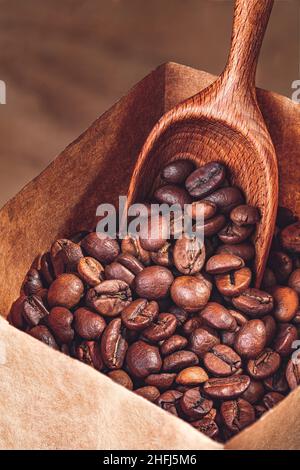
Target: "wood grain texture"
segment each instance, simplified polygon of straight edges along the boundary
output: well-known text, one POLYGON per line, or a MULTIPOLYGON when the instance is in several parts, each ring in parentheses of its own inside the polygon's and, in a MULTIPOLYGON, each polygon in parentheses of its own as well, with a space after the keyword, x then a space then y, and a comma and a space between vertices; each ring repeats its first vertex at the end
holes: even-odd
POLYGON ((164 115, 150 133, 139 156, 131 181, 128 194, 128 205, 143 200, 152 195, 157 186, 157 176, 166 163, 182 158, 193 160, 197 166, 213 160, 221 161, 229 168, 233 183, 243 189, 249 203, 259 207, 262 218, 254 237, 256 249, 255 272, 256 276, 255 283, 260 284, 271 243, 272 233, 275 223, 278 198, 278 171, 275 151, 257 103, 255 87, 255 75, 258 58, 264 35, 273 4, 273 0, 248 1, 236 0, 231 49, 227 65, 223 73, 215 82, 199 93, 180 104, 164 115))

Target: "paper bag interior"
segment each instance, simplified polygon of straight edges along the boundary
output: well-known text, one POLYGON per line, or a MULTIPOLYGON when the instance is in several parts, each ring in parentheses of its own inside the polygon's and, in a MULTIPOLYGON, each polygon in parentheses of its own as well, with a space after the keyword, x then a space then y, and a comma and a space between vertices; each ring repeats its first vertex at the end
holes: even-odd
MULTIPOLYGON (((6 318, 12 302, 18 297, 21 283, 34 258, 48 249, 56 237, 67 237, 76 232, 95 227, 97 206, 104 202, 117 204, 119 195, 126 195, 133 167, 140 149, 150 130, 163 113, 179 102, 198 92, 214 80, 212 75, 173 63, 160 66, 138 84, 57 157, 43 173, 31 182, 0 211, 0 313, 6 318)), ((0 380, 1 404, 0 448, 69 449, 219 449, 223 448, 185 423, 114 383, 102 374, 85 365, 49 348, 22 332, 17 331, 4 320, 0 320, 0 380)), ((280 203, 300 214, 300 195, 298 188, 300 173, 300 107, 288 99, 271 92, 258 90, 259 103, 277 152, 280 175, 280 203)), ((297 389, 263 418, 227 443, 224 448, 237 449, 298 449, 300 445, 300 389, 297 389)))

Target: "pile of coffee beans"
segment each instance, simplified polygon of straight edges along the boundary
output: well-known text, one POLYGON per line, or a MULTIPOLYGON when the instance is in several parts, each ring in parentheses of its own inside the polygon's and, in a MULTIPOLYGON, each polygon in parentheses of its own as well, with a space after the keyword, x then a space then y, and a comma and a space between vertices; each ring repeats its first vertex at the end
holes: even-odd
POLYGON ((20 296, 12 306, 9 318, 13 325, 54 348, 72 356, 106 374, 114 381, 182 419, 212 438, 224 441, 248 426, 280 401, 300 383, 300 365, 293 360, 294 342, 299 338, 300 316, 299 302, 300 286, 300 225, 288 209, 279 208, 273 243, 261 290, 254 288, 252 266, 256 251, 250 240, 260 219, 259 210, 246 204, 245 197, 239 188, 230 185, 230 175, 221 163, 211 162, 196 169, 189 160, 180 160, 166 165, 160 176, 160 184, 153 197, 157 203, 189 205, 193 218, 199 208, 203 211, 205 244, 197 237, 185 235, 178 239, 164 236, 164 217, 160 217, 161 237, 151 238, 149 228, 138 236, 117 240, 93 232, 77 234, 71 239, 57 239, 48 252, 42 255, 26 275, 20 296))

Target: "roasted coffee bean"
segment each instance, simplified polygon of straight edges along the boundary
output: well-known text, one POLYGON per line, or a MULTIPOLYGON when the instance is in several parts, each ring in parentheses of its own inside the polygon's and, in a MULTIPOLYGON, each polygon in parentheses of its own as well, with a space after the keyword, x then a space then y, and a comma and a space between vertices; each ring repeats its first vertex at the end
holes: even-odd
POLYGON ((275 308, 273 314, 276 319, 280 322, 290 322, 293 318, 298 310, 299 304, 299 298, 297 292, 293 289, 289 287, 285 286, 277 286, 272 289, 271 293, 274 299, 275 308))
POLYGON ((23 314, 24 301, 28 298, 23 293, 12 305, 8 318, 9 321, 12 325, 21 330, 25 330, 27 325, 23 314))
POLYGON ((31 295, 38 294, 41 289, 43 289, 43 283, 40 274, 38 270, 34 268, 31 268, 26 275, 25 280, 23 285, 23 289, 26 295, 31 295))
POLYGON ((102 265, 96 259, 89 257, 82 257, 79 262, 77 266, 77 270, 82 280, 90 286, 95 286, 104 280, 104 269, 102 265))
POLYGON ((203 391, 210 397, 218 399, 226 399, 235 398, 243 394, 250 384, 250 378, 245 375, 234 375, 224 378, 212 378, 205 382, 203 387, 203 391))
POLYGON ((144 267, 140 261, 136 258, 129 254, 122 254, 117 257, 115 261, 105 267, 105 276, 107 280, 111 280, 115 279, 117 280, 121 280, 125 282, 131 287, 132 287, 136 274, 142 271, 144 267))
POLYGON ((79 277, 73 274, 61 274, 50 286, 48 292, 48 302, 50 307, 61 306, 69 309, 77 305, 84 293, 84 287, 82 282, 79 277))
POLYGON ((163 370, 167 372, 179 371, 187 367, 197 365, 199 362, 198 358, 194 352, 186 350, 181 350, 173 353, 167 356, 163 360, 163 370))
POLYGON ((186 180, 185 185, 187 189, 191 196, 199 198, 206 196, 214 191, 221 186, 226 176, 226 172, 225 167, 221 164, 217 162, 209 162, 194 171, 186 180))
POLYGON ((101 355, 99 343, 94 341, 82 341, 76 348, 76 357, 82 362, 94 368, 100 372, 103 368, 103 363, 101 355))
POLYGON ((176 278, 173 283, 171 287, 171 297, 175 304, 184 309, 188 312, 195 312, 203 308, 207 303, 209 299, 211 292, 211 285, 203 276, 199 275, 197 277, 189 276, 181 276, 176 278))
POLYGON ((220 212, 226 214, 230 213, 235 207, 244 203, 244 197, 241 192, 237 187, 224 187, 219 189, 211 194, 205 197, 205 199, 215 204, 220 212))
POLYGON ((154 193, 154 198, 161 204, 167 204, 171 206, 174 205, 178 205, 183 208, 185 204, 191 204, 191 198, 188 192, 183 188, 179 186, 173 185, 166 185, 157 189, 154 193))
POLYGON ((80 246, 74 243, 70 240, 64 239, 57 239, 52 245, 50 251, 51 261, 54 272, 55 278, 66 272, 76 271, 77 265, 81 257, 83 256, 82 251, 80 246))
POLYGON ((161 174, 162 178, 166 183, 173 184, 180 184, 184 183, 186 179, 194 169, 194 163, 189 160, 181 159, 172 162, 165 166, 161 174))
POLYGON ((251 424, 255 421, 255 411, 252 405, 248 402, 242 398, 238 398, 237 400, 227 401, 221 404, 220 412, 223 420, 226 425, 230 431, 236 432, 240 431, 251 424))
POLYGON ((236 270, 243 268, 245 264, 243 259, 237 256, 226 253, 215 255, 210 258, 206 264, 206 271, 210 274, 224 274, 236 270))
POLYGON ((251 379, 250 383, 248 387, 245 392, 241 395, 241 399, 242 398, 248 402, 253 405, 257 403, 261 400, 265 393, 265 391, 264 386, 262 382, 251 379))
POLYGON ((162 248, 155 252, 151 252, 151 260, 156 264, 162 266, 168 267, 172 267, 173 263, 173 248, 171 244, 172 243, 166 242, 163 246, 162 248))
POLYGON ((232 223, 228 223, 223 229, 219 231, 218 236, 221 241, 226 244, 233 244, 233 245, 241 243, 247 239, 251 234, 253 230, 253 226, 238 226, 232 223))
POLYGON ((219 429, 218 426, 214 420, 210 418, 205 417, 200 420, 194 421, 190 423, 196 429, 210 438, 213 439, 217 437, 219 433, 219 429))
POLYGON ((169 225, 166 217, 158 214, 156 217, 152 216, 147 218, 141 226, 140 235, 140 241, 141 247, 145 250, 150 251, 157 251, 161 249, 165 244, 169 236, 169 225))
POLYGON ((215 302, 209 302, 204 309, 200 312, 200 316, 204 321, 205 324, 211 327, 216 329, 221 330, 235 331, 237 327, 237 323, 235 319, 227 309, 222 305, 215 302))
POLYGON ((262 401, 264 406, 269 410, 275 406, 281 401, 285 398, 284 397, 282 394, 275 392, 271 392, 267 394, 266 394, 263 399, 262 401))
POLYGON ((45 283, 46 283, 48 287, 53 281, 55 277, 54 270, 52 264, 50 253, 51 252, 46 252, 41 258, 41 274, 45 283))
POLYGON ((255 254, 255 250, 253 245, 249 242, 242 242, 244 243, 229 245, 221 245, 217 248, 216 253, 217 254, 229 254, 240 257, 241 258, 246 262, 250 261, 254 258, 255 254))
POLYGON ((126 336, 126 332, 122 326, 121 318, 116 318, 111 321, 104 331, 101 340, 101 352, 103 360, 106 366, 110 369, 121 369, 125 358, 128 347, 128 344, 125 337, 126 336))
POLYGON ((283 249, 293 253, 300 253, 300 222, 297 222, 293 224, 286 227, 281 231, 280 238, 283 249))
POLYGON ((213 401, 203 397, 198 386, 189 390, 184 393, 180 400, 180 405, 181 409, 185 415, 193 419, 198 419, 203 417, 209 413, 213 406, 213 401))
POLYGON ((167 313, 161 313, 153 324, 146 328, 143 332, 143 336, 147 339, 152 342, 158 342, 166 339, 173 335, 176 329, 177 325, 177 321, 175 316, 171 314, 167 313))
POLYGON ((231 299, 234 306, 243 312, 251 316, 258 317, 265 315, 273 310, 273 297, 269 294, 263 291, 253 288, 249 288, 240 295, 231 299))
POLYGON ((247 365, 247 369, 252 378, 259 380, 264 379, 272 375, 279 369, 281 362, 280 355, 276 352, 272 350, 267 348, 262 352, 255 358, 248 361, 247 365))
POLYGON ((299 296, 300 294, 300 268, 296 268, 291 274, 288 280, 288 284, 290 288, 294 289, 297 293, 299 296))
POLYGON ((170 270, 162 266, 151 266, 146 268, 136 276, 135 281, 135 291, 139 297, 143 298, 147 298, 149 300, 154 300, 161 299, 167 296, 174 279, 173 275, 170 270))
POLYGON ((120 248, 117 241, 103 234, 94 232, 89 234, 82 240, 81 245, 83 249, 87 254, 87 255, 96 259, 101 263, 106 264, 112 263, 117 256, 118 256, 120 252, 120 248))
POLYGON ((251 283, 252 272, 249 268, 245 267, 234 271, 232 271, 226 274, 220 274, 216 275, 215 280, 218 291, 224 296, 229 297, 238 296, 248 289, 251 283))
POLYGON ((74 338, 74 330, 72 326, 73 318, 73 314, 67 309, 63 307, 53 307, 50 312, 46 319, 47 325, 53 333, 57 341, 61 344, 69 344, 74 338))
POLYGON ((226 224, 226 219, 223 214, 218 214, 209 219, 204 221, 204 224, 200 226, 196 225, 193 227, 193 231, 197 233, 198 232, 203 233, 205 237, 212 237, 212 236, 217 234, 226 224))
POLYGON ((169 390, 159 395, 161 396, 157 399, 156 404, 161 408, 178 417, 178 413, 177 408, 179 408, 179 402, 183 394, 183 393, 180 392, 176 390, 169 390))
POLYGON ((131 391, 133 390, 133 383, 130 377, 125 371, 121 369, 120 369, 109 371, 107 375, 115 382, 131 391))
POLYGON ((267 290, 275 286, 277 282, 276 279, 274 272, 269 268, 266 268, 263 276, 262 283, 262 287, 267 290))
POLYGON ((240 368, 242 364, 240 356, 231 348, 225 345, 220 344, 213 347, 209 352, 205 353, 203 360, 204 365, 207 370, 213 375, 217 377, 225 377, 233 374, 237 372, 240 368))
POLYGON ((130 254, 139 260, 143 265, 148 266, 151 262, 151 256, 149 251, 143 249, 140 242, 139 238, 135 238, 130 236, 126 236, 122 241, 121 247, 122 253, 126 254, 126 253, 130 254))
POLYGON ((106 323, 103 317, 97 314, 86 308, 83 307, 78 309, 74 313, 74 328, 77 334, 86 340, 96 340, 100 338, 103 332, 106 327, 106 323))
POLYGON ((266 390, 282 393, 286 393, 287 392, 289 387, 286 379, 285 372, 286 372, 285 367, 280 367, 274 374, 263 381, 264 387, 265 385, 266 390))
POLYGON ((57 350, 59 349, 54 337, 47 327, 43 325, 38 325, 29 330, 28 333, 33 337, 44 343, 52 348, 57 350))
MULTIPOLYGON (((161 353, 163 356, 171 354, 176 351, 184 349, 187 345, 188 341, 185 337, 175 334, 177 335, 173 335, 164 341, 160 348, 161 353)), ((177 319, 176 321, 176 326, 177 324, 177 319)), ((174 315, 175 319, 177 318, 174 315)))
POLYGON ((275 336, 276 332, 276 323, 272 315, 267 315, 263 317, 262 320, 265 326, 266 332, 266 346, 269 346, 273 340, 275 336))
POLYGON ((293 269, 293 263, 291 257, 286 254, 286 253, 279 251, 272 251, 270 254, 269 261, 269 265, 270 267, 273 271, 278 282, 278 283, 282 283, 285 282, 291 273, 293 269))
POLYGON ((184 323, 183 328, 182 327, 183 332, 186 336, 190 336, 194 330, 195 331, 198 327, 199 328, 203 325, 203 321, 201 318, 197 317, 192 317, 184 323))
POLYGON ((28 324, 32 326, 37 326, 41 320, 48 316, 49 312, 42 300, 40 296, 36 295, 30 295, 24 299, 22 312, 23 316, 28 324))
POLYGON ((153 301, 149 301, 145 299, 136 299, 123 309, 122 314, 122 320, 126 327, 131 330, 138 331, 142 330, 149 326, 158 316, 159 308, 157 302, 153 301))
POLYGON ((126 363, 130 373, 135 377, 139 378, 143 378, 148 376, 152 374, 160 372, 162 366, 162 362, 158 347, 148 344, 140 340, 136 342, 129 346, 126 358, 126 363))
POLYGON ((259 213, 256 207, 251 206, 247 205, 241 205, 236 207, 232 210, 230 214, 230 218, 233 223, 238 226, 241 226, 254 225, 258 223, 260 218, 259 213))
POLYGON ((154 386, 145 386, 135 390, 134 393, 146 399, 151 402, 155 402, 159 397, 160 395, 160 391, 154 386))
POLYGON ((298 340, 298 333, 296 327, 291 324, 287 323, 279 324, 276 336, 274 342, 274 350, 282 356, 289 356, 294 350, 293 346, 294 342, 298 340))
POLYGON ((265 324, 261 320, 256 319, 248 321, 245 325, 243 325, 237 333, 235 339, 234 345, 234 349, 242 356, 246 358, 254 358, 260 354, 265 348, 267 339, 266 330, 265 324))
POLYGON ((179 372, 176 378, 176 383, 180 385, 187 386, 194 386, 199 385, 207 381, 209 377, 208 376, 205 370, 201 367, 195 366, 191 366, 193 367, 188 367, 184 369, 179 372))
POLYGON ((191 204, 187 207, 187 212, 190 217, 194 220, 198 219, 202 217, 203 217, 204 222, 211 218, 216 214, 217 208, 215 204, 211 202, 204 200, 200 201, 196 201, 191 204))
POLYGON ((158 388, 159 390, 163 390, 171 388, 173 384, 176 377, 176 373, 162 373, 158 374, 151 374, 147 377, 145 379, 145 383, 148 385, 154 386, 158 388))
POLYGON ((124 281, 114 280, 109 280, 101 283, 88 291, 86 298, 86 302, 88 306, 94 309, 103 316, 114 317, 130 304, 132 300, 131 291, 128 285, 124 281))
POLYGON ((190 337, 190 348, 198 357, 203 357, 205 353, 212 349, 215 346, 220 343, 220 339, 213 329, 208 328, 199 328, 193 331, 190 337))
POLYGON ((180 273, 187 275, 192 275, 200 272, 205 262, 205 247, 198 237, 190 237, 184 236, 176 241, 173 253, 173 258, 175 266, 180 273))
POLYGON ((300 363, 299 358, 297 358, 297 362, 292 360, 289 360, 286 370, 286 378, 289 386, 291 390, 294 390, 300 383, 300 363))

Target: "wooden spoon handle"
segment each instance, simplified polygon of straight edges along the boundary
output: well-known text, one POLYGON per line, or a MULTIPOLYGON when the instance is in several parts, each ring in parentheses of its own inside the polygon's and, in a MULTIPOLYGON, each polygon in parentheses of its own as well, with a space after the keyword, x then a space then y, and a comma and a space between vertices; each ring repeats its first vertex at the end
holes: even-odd
POLYGON ((238 87, 242 87, 251 91, 255 88, 255 76, 259 54, 268 22, 273 6, 274 0, 236 0, 235 7, 231 48, 227 65, 222 75, 222 80, 232 82, 238 87))

